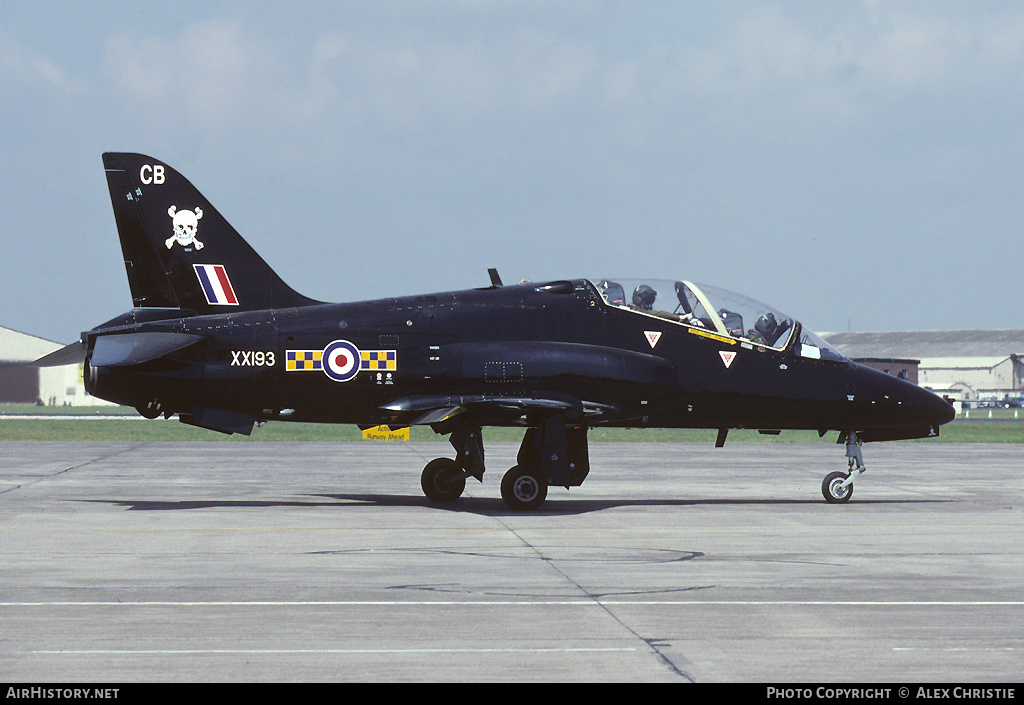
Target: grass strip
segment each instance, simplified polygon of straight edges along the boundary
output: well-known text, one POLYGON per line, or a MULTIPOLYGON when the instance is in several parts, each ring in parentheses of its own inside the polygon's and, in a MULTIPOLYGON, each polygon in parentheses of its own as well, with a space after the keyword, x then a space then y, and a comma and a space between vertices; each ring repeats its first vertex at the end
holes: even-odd
MULTIPOLYGON (((208 442, 288 441, 293 442, 349 442, 362 440, 362 433, 357 427, 349 425, 270 422, 254 430, 252 436, 226 435, 183 424, 174 419, 144 420, 132 409, 120 407, 52 407, 8 406, 0 409, 0 441, 112 441, 145 442, 153 441, 208 442), (67 416, 82 415, 90 418, 23 418, 27 416, 67 416)), ((959 419, 942 427, 939 439, 920 439, 908 442, 975 443, 1024 443, 1024 419, 1013 419, 1012 411, 1000 410, 990 421, 985 414, 984 418, 959 419)), ((596 427, 587 434, 590 442, 634 442, 715 443, 716 431, 712 429, 629 429, 596 427)), ((728 443, 835 443, 837 433, 831 432, 821 439, 815 431, 785 431, 776 436, 741 429, 729 431, 728 443)), ((488 428, 484 432, 485 442, 521 442, 523 432, 521 428, 488 428)), ((409 440, 420 442, 432 441, 445 442, 447 437, 437 435, 429 427, 413 427, 409 440)))

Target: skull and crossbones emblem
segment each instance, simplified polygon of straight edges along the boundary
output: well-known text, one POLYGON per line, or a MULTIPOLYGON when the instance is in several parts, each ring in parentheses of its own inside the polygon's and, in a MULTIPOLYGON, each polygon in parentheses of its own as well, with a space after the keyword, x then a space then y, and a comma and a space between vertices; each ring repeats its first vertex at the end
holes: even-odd
POLYGON ((204 244, 196 238, 198 222, 203 216, 203 211, 197 207, 193 211, 187 210, 178 211, 177 206, 172 205, 167 212, 173 219, 174 234, 165 241, 166 248, 171 249, 175 242, 185 247, 192 245, 198 250, 203 248, 204 244))

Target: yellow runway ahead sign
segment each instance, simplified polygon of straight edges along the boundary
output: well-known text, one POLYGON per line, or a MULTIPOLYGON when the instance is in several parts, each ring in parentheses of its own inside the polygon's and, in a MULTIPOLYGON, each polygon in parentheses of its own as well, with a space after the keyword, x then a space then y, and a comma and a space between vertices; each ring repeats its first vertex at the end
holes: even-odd
POLYGON ((410 432, 408 427, 392 430, 387 426, 376 426, 363 431, 362 436, 364 440, 382 441, 410 441, 410 432))

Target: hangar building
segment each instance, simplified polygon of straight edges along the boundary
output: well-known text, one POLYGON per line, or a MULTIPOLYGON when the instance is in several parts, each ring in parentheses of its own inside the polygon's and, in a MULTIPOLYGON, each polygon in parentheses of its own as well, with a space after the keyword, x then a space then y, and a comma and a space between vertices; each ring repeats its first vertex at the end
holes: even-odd
POLYGON ((0 326, 0 403, 39 404, 61 406, 84 406, 109 405, 106 401, 87 395, 84 386, 81 364, 44 368, 30 367, 24 365, 64 346, 60 344, 0 326))
POLYGON ((821 336, 842 353, 859 362, 894 374, 906 370, 907 378, 941 395, 947 395, 957 401, 974 402, 990 400, 1019 399, 1024 393, 1024 330, 1009 329, 1005 330, 974 330, 828 333, 821 336))

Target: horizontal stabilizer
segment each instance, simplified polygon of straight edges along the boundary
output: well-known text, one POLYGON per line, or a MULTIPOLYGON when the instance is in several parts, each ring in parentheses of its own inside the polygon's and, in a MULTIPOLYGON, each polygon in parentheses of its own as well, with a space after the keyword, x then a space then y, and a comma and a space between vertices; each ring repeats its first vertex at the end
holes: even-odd
POLYGON ((86 350, 84 344, 78 341, 48 354, 28 364, 35 367, 51 367, 75 364, 80 364, 84 362, 86 350))
POLYGON ((180 350, 204 340, 203 336, 181 333, 150 332, 107 335, 98 337, 91 358, 91 366, 96 367, 115 367, 135 365, 150 361, 180 350))

